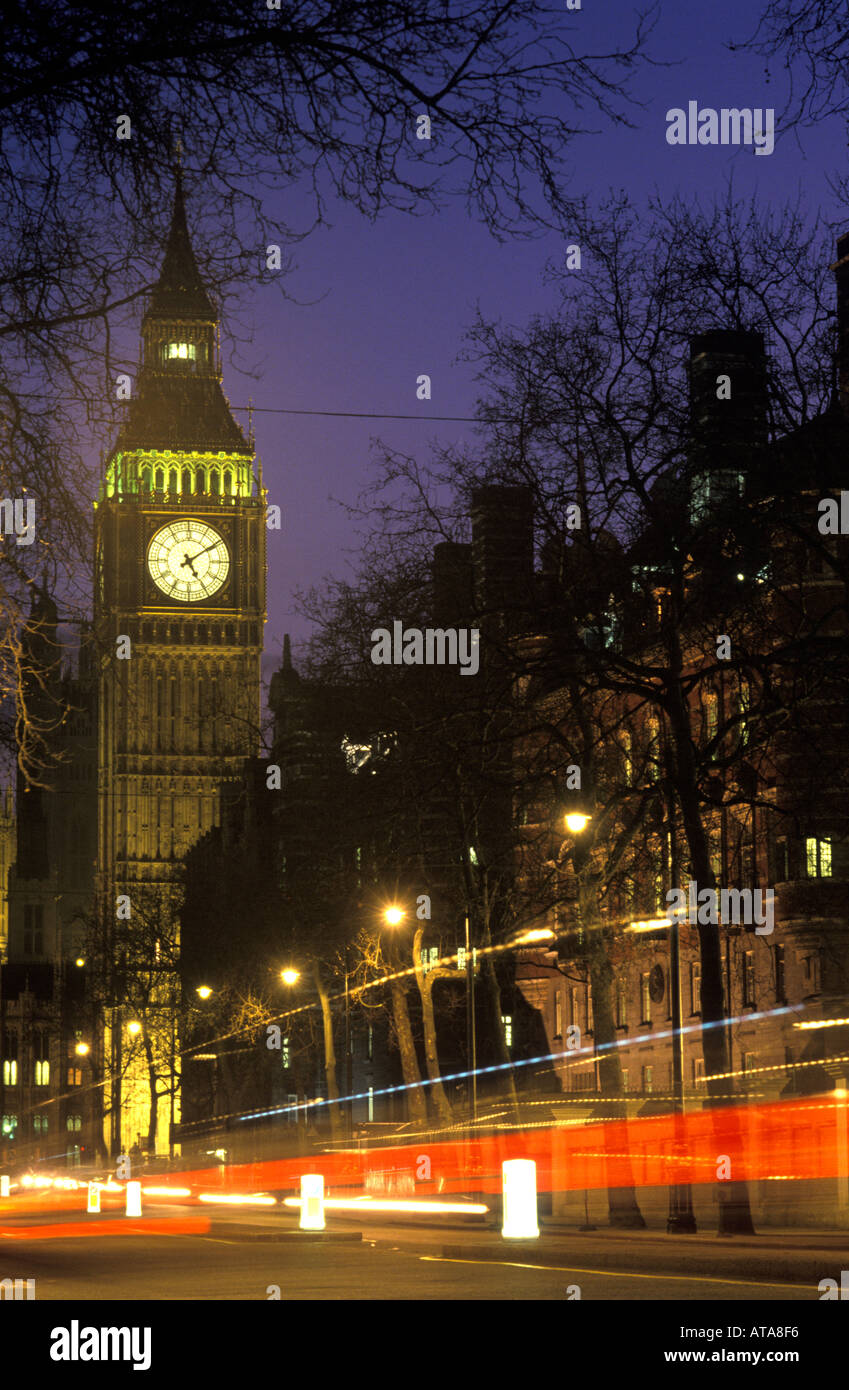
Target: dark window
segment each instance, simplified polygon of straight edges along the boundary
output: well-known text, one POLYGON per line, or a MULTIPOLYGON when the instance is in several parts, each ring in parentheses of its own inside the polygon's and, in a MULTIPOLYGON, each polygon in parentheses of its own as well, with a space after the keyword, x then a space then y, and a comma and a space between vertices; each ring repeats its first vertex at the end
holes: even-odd
POLYGON ((26 904, 24 908, 24 954, 39 956, 43 954, 43 906, 39 904, 26 904))
POLYGON ((785 949, 783 945, 775 945, 774 950, 775 974, 775 983, 776 1001, 780 1003, 784 1001, 786 997, 785 978, 785 949))

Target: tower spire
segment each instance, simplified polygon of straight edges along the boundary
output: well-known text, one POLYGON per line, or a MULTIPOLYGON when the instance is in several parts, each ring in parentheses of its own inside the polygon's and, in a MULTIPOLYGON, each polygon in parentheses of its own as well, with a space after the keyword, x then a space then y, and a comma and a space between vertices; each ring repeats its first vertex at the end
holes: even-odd
POLYGON ((146 316, 173 319, 201 319, 211 322, 217 322, 217 315, 200 275, 188 231, 186 217, 181 158, 183 145, 178 140, 175 150, 175 191, 171 222, 159 279, 153 290, 146 316))

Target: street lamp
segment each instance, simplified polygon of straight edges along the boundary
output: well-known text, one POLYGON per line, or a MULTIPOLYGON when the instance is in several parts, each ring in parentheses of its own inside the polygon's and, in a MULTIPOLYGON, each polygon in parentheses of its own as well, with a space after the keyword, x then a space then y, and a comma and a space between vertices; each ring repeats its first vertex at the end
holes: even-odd
POLYGON ((287 968, 281 971, 281 979, 283 983, 289 986, 295 985, 300 978, 300 972, 291 968, 287 968))
POLYGON ((134 1020, 128 1023, 127 1030, 130 1035, 135 1036, 139 1034, 142 1030, 142 1026, 140 1022, 134 1020))
POLYGON ((402 922, 406 914, 400 907, 394 905, 385 909, 383 914, 385 922, 390 926, 399 926, 402 922))
POLYGON ((565 824, 568 831, 573 834, 580 834, 584 832, 591 820, 591 816, 581 812, 570 812, 565 815, 565 824))
POLYGON ((75 1047, 75 1052, 78 1056, 83 1057, 88 1055, 90 1051, 90 1045, 84 1042, 78 1042, 75 1047))
POLYGON ((196 992, 202 1000, 206 1000, 211 997, 213 991, 208 985, 201 985, 196 988, 196 992))

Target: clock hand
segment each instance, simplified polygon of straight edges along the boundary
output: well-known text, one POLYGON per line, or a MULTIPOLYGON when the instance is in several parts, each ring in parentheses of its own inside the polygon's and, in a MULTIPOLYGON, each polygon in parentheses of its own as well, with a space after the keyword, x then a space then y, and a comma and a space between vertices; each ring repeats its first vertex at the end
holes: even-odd
POLYGON ((193 558, 197 558, 197 556, 191 557, 186 553, 184 553, 184 559, 180 567, 188 566, 191 570, 193 575, 197 578, 198 577, 192 562, 193 558))
POLYGON ((221 543, 220 539, 216 539, 213 543, 204 548, 195 554, 192 558, 198 558, 200 554, 203 554, 210 550, 214 549, 221 543))

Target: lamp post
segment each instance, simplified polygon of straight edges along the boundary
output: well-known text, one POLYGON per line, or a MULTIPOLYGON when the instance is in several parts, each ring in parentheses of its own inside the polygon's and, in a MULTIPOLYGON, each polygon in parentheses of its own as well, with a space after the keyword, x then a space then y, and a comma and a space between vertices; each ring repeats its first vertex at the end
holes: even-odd
POLYGON ((348 945, 346 940, 344 948, 345 984, 345 1042, 346 1064, 346 1086, 347 1098, 346 1111, 348 1122, 348 1138, 353 1140, 353 1068, 350 1014, 348 945))
POLYGON ((471 1118, 474 1123, 477 1117, 477 1064, 474 962, 470 939, 470 915, 468 910, 465 915, 465 956, 467 983, 466 1002, 467 1068, 469 1075, 467 1088, 471 1118))
MULTIPOLYGON (((683 1041, 681 1011, 680 928, 678 915, 673 912, 669 929, 670 959, 670 986, 672 993, 672 1063, 674 1104, 675 1158, 677 1162, 685 1155, 683 1060, 683 1041)), ((667 1223, 667 1233, 694 1233, 697 1229, 692 1203, 692 1191, 690 1183, 673 1181, 669 1189, 669 1209, 667 1223)))

